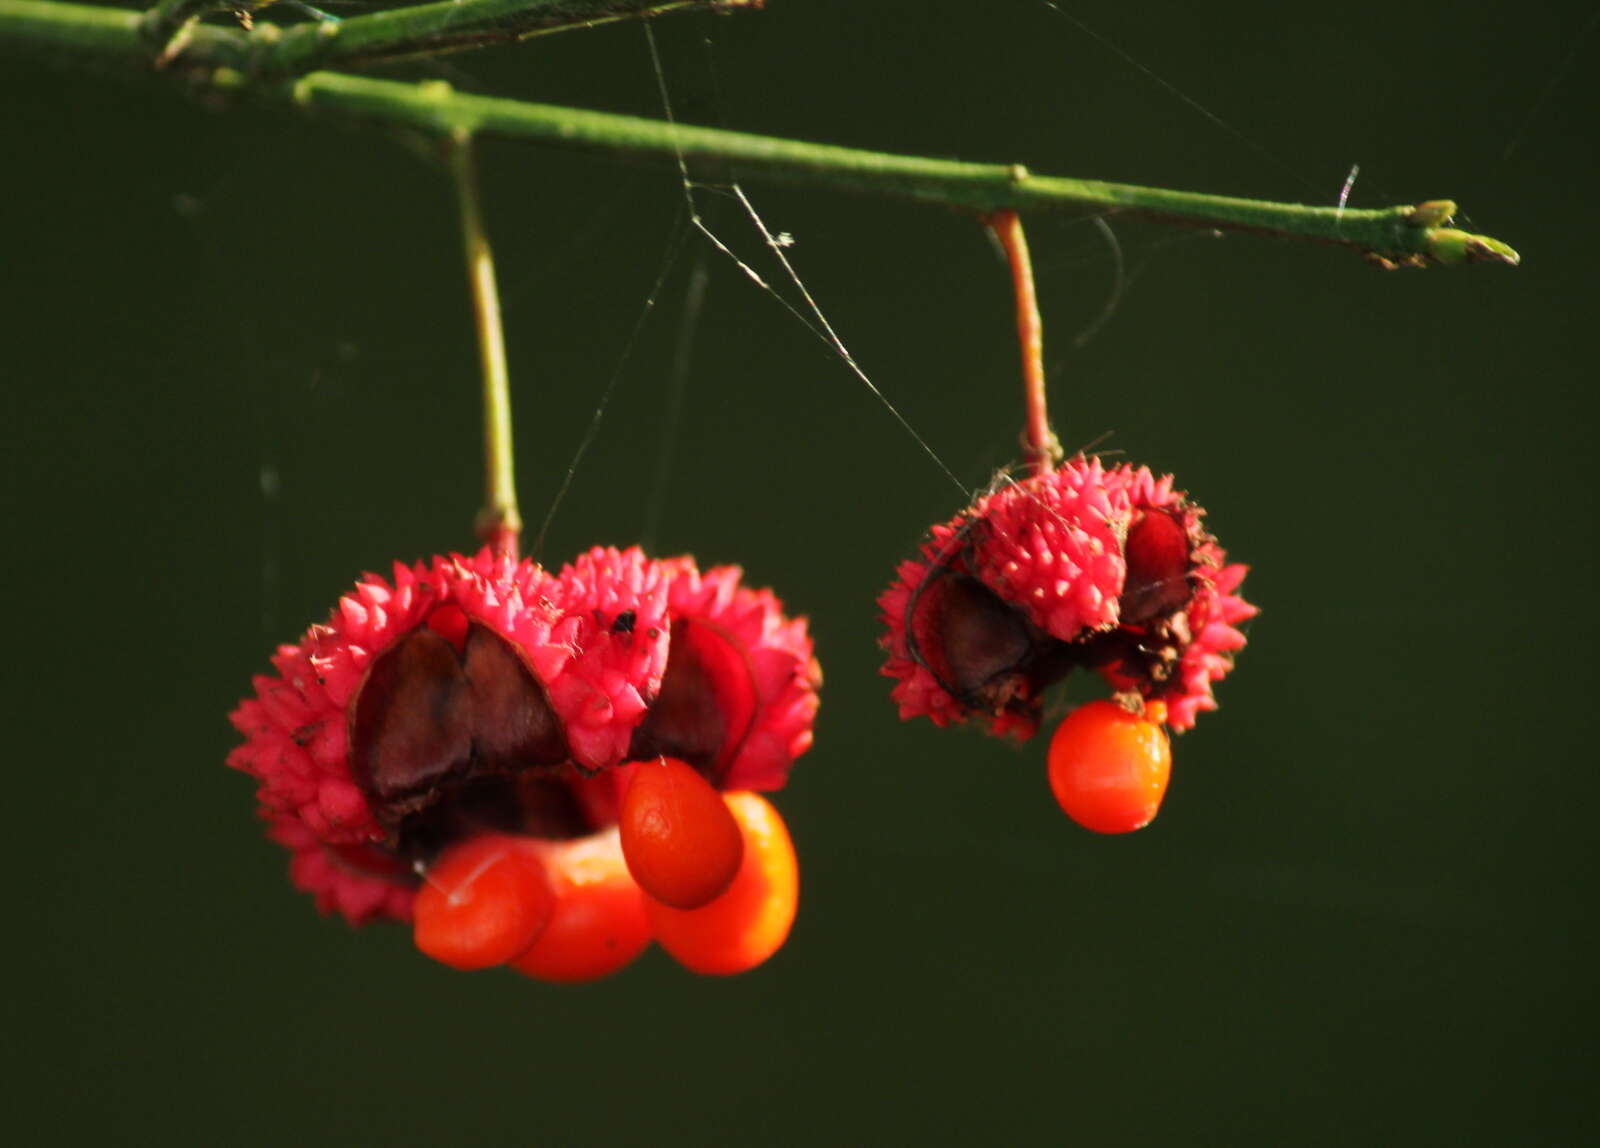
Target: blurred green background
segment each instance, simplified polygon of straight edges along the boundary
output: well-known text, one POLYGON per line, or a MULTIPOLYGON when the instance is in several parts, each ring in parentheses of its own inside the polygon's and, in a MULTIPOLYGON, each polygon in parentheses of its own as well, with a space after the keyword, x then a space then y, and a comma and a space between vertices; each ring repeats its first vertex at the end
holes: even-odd
MULTIPOLYGON (((1173 472, 1205 506, 1263 610, 1218 711, 1177 743, 1174 783, 1159 822, 1129 839, 1096 839, 1065 822, 1044 785, 1044 749, 898 721, 879 677, 874 598, 927 524, 954 513, 962 497, 840 361, 726 259, 692 242, 672 267, 541 553, 554 565, 598 542, 737 563, 811 619, 827 678, 816 746, 779 799, 802 854, 802 911, 788 946, 757 973, 697 980, 656 951, 612 981, 571 989, 430 965, 394 927, 353 931, 317 916, 253 821, 250 782, 220 765, 234 737, 223 719, 271 648, 320 618, 360 571, 470 544, 480 476, 475 354, 447 182, 385 135, 253 110, 211 110, 162 87, 11 56, 0 80, 4 320, 9 749, 8 1125, 28 1142, 308 1144, 996 1142, 1118 1144, 1574 1144, 1593 1132, 1594 509, 1592 467, 1596 51, 1591 4, 1352 5, 1316 10, 1232 1, 1160 10, 1074 2, 1070 9, 1142 70, 1039 0, 773 0, 767 13, 658 22, 666 78, 682 119, 890 150, 1024 163, 1036 171, 1330 203, 1357 162, 1356 207, 1456 197, 1472 226, 1519 246, 1525 266, 1382 274, 1344 250, 1114 221, 1129 286, 1092 339, 1074 344, 1107 305, 1118 257, 1086 219, 1031 217, 1061 434, 1173 472), (700 254, 710 277, 676 430, 668 396, 687 283, 700 254)), ((859 362, 962 480, 975 489, 1015 455, 1020 411, 1006 274, 978 227, 958 212, 750 181, 746 189, 859 362)), ((481 155, 505 298, 525 513, 540 521, 640 313, 683 199, 676 172, 499 141, 481 155)), ((655 116, 661 108, 643 31, 629 24, 399 71, 499 94, 655 116)), ((756 231, 714 193, 702 201, 719 236, 772 277, 756 231)))

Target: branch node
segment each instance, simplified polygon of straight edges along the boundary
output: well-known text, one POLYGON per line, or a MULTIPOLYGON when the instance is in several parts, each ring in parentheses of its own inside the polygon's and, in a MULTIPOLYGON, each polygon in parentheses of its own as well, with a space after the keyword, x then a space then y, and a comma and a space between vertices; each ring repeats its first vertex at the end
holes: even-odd
POLYGON ((1414 206, 1404 220, 1411 226, 1427 228, 1440 227, 1450 223, 1457 210, 1457 205, 1454 201, 1445 199, 1428 201, 1414 206))

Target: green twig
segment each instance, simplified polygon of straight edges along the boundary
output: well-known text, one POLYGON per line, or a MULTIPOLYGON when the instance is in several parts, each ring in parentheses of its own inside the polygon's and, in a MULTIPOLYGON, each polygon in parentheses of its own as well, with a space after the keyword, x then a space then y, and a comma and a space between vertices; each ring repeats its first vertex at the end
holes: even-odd
POLYGON ((566 147, 694 161, 713 160, 733 165, 740 178, 766 177, 790 182, 888 194, 982 211, 1074 208, 1159 218, 1190 225, 1245 230, 1349 246, 1388 264, 1491 262, 1517 264, 1518 253, 1498 240, 1447 228, 1456 205, 1444 200, 1367 211, 1297 205, 1054 176, 1036 176, 1017 165, 980 164, 867 151, 584 110, 462 94, 441 83, 407 84, 321 72, 303 77, 291 87, 292 99, 300 108, 401 123, 438 132, 470 131, 537 140, 566 147))
MULTIPOLYGON (((882 153, 457 92, 444 83, 407 84, 325 71, 311 72, 290 83, 268 82, 262 56, 255 51, 231 66, 200 65, 201 60, 220 59, 218 44, 242 34, 200 25, 173 64, 207 87, 288 102, 304 110, 411 126, 441 135, 490 133, 581 149, 732 166, 739 176, 894 195, 978 211, 1072 209, 1161 219, 1194 226, 1252 231, 1352 247, 1384 266, 1487 262, 1516 265, 1519 255, 1497 239, 1448 227, 1456 206, 1448 199, 1370 210, 1288 204, 1030 173, 1020 165, 982 164, 882 153)), ((0 43, 53 46, 75 57, 151 59, 164 45, 153 48, 141 33, 138 13, 34 0, 0 0, 0 43)), ((562 7, 549 0, 461 0, 448 9, 501 5, 526 9, 562 7)), ((306 33, 336 41, 355 23, 436 7, 427 5, 343 21, 333 37, 310 24, 306 33)), ((665 7, 640 0, 606 0, 613 13, 630 6, 636 14, 665 7)), ((567 0, 566 11, 591 0, 567 0)), ((387 44, 416 43, 396 35, 387 44)))
POLYGON ((249 30, 197 23, 205 12, 247 11, 265 5, 219 0, 163 0, 146 13, 40 0, 0 0, 0 41, 50 46, 115 57, 203 77, 216 68, 229 68, 256 81, 284 80, 323 67, 357 68, 523 40, 538 35, 687 10, 759 9, 764 0, 450 0, 395 8, 340 20, 322 19, 286 26, 257 21, 249 30))
POLYGON ((444 0, 332 21, 299 24, 274 35, 262 29, 252 39, 256 53, 248 63, 253 74, 268 78, 282 78, 324 68, 354 68, 523 40, 538 35, 691 9, 750 7, 760 0, 444 0))
POLYGON ((139 33, 143 15, 134 11, 83 5, 36 2, 32 0, 0 0, 0 47, 33 50, 53 50, 85 63, 116 59, 142 64, 149 64, 149 49, 139 33))

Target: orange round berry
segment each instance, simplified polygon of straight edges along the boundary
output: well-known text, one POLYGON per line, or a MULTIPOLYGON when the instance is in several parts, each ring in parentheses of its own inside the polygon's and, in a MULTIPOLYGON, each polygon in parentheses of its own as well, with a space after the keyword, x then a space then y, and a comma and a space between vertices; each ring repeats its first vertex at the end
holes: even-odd
POLYGON ((722 795, 743 836, 743 860, 730 886, 719 897, 698 909, 680 910, 647 897, 646 909, 657 940, 679 963, 695 972, 712 975, 732 975, 759 966, 782 946, 794 921, 798 898, 798 867, 793 845, 782 818, 769 802, 753 792, 735 792, 722 795))
POLYGON ((1156 816, 1170 779, 1171 755, 1168 738, 1153 714, 1137 715, 1111 700, 1097 700, 1079 707, 1064 719, 1052 737, 1048 758, 1050 783, 1058 804, 1071 819, 1086 828, 1099 833, 1124 833, 1144 827, 1156 816))
POLYGON ((540 980, 567 983, 591 981, 612 974, 632 962, 649 944, 651 933, 644 906, 645 898, 629 874, 621 852, 618 832, 614 830, 568 841, 533 842, 530 847, 541 857, 555 893, 555 905, 545 929, 534 944, 510 963, 513 969, 540 980))
POLYGON ((707 904, 729 887, 740 867, 744 847, 740 829, 721 796, 697 770, 679 759, 664 757, 638 763, 622 801, 619 820, 622 851, 634 880, 654 900, 679 909, 693 909, 707 904))
POLYGON ((414 905, 414 941, 420 952, 459 970, 483 969, 505 963, 532 945, 551 916, 553 896, 540 861, 520 847, 516 838, 498 834, 483 834, 458 843, 445 850, 429 868, 414 905))

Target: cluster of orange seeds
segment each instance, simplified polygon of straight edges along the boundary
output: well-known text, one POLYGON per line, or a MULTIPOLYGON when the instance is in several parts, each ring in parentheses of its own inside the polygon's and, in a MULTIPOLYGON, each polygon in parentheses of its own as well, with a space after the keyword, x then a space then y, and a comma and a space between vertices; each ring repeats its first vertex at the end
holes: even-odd
POLYGON ((761 964, 785 942, 798 901, 798 864, 787 829, 771 803, 752 792, 719 793, 688 763, 665 757, 637 764, 624 796, 619 824, 610 831, 564 842, 487 832, 450 846, 431 866, 414 905, 414 939, 419 951, 454 968, 468 970, 505 965, 542 981, 575 982, 606 976, 632 962, 654 939, 684 967, 702 974, 735 974, 761 964))

